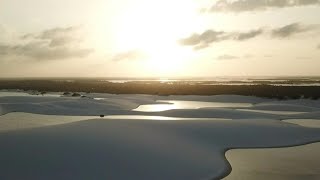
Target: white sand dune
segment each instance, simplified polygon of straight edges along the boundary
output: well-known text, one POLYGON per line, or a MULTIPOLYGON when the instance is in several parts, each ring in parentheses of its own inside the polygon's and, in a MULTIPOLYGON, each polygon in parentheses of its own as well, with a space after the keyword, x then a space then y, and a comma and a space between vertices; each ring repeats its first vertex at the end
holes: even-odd
POLYGON ((320 131, 296 126, 287 126, 277 121, 263 121, 257 122, 245 121, 177 121, 115 120, 89 120, 74 123, 26 130, 12 131, 0 134, 1 161, 0 166, 1 170, 0 179, 209 179, 222 176, 229 169, 223 155, 225 150, 231 148, 258 147, 269 147, 288 146, 320 140, 320 131))
POLYGON ((282 120, 282 121, 295 124, 306 127, 315 128, 320 128, 320 119, 290 119, 286 120, 282 120))
POLYGON ((209 96, 189 95, 185 96, 177 95, 172 95, 170 96, 164 97, 162 96, 157 99, 160 100, 164 100, 187 101, 192 101, 211 102, 231 103, 244 103, 255 104, 262 103, 273 102, 276 100, 262 98, 250 96, 230 95, 221 95, 209 96))
POLYGON ((269 179, 278 180, 320 180, 320 143, 312 144, 301 146, 285 148, 255 149, 239 149, 231 150, 226 153, 227 158, 231 164, 232 168, 232 173, 223 180, 271 180, 269 179))
POLYGON ((269 104, 274 105, 290 105, 305 106, 307 107, 318 108, 319 110, 320 106, 320 101, 318 100, 302 99, 297 99, 295 100, 277 100, 266 102, 259 103, 261 104, 259 105, 265 104, 265 105, 269 104))
POLYGON ((304 127, 281 121, 285 119, 317 119, 320 114, 318 101, 307 100, 299 101, 282 101, 253 97, 227 95, 223 96, 170 96, 166 97, 146 95, 117 95, 93 93, 84 98, 36 96, 0 95, 0 150, 0 179, 6 180, 17 179, 31 180, 38 179, 136 179, 198 179, 220 179, 227 175, 230 170, 230 165, 224 156, 225 150, 237 148, 263 148, 292 146, 320 141, 320 129, 304 127), (160 104, 158 100, 186 102, 194 103, 192 107, 201 101, 207 108, 196 109, 186 105, 184 109, 174 109, 158 112, 145 112, 131 111, 141 105, 160 104), (248 103, 250 107, 235 108, 235 106, 214 106, 222 103, 248 103), (290 114, 271 113, 272 111, 286 111, 290 114), (104 113, 105 118, 95 118, 104 113), (299 115, 294 112, 305 112, 299 115), (253 111, 243 111, 244 108, 253 111))
POLYGON ((30 96, 30 94, 24 92, 10 91, 4 91, 0 90, 0 97, 4 97, 17 96, 30 96))
POLYGON ((320 116, 320 111, 316 111, 314 112, 310 112, 297 115, 291 115, 285 116, 281 119, 318 119, 320 116))
POLYGON ((282 115, 294 115, 306 113, 308 112, 291 111, 280 111, 276 110, 278 111, 267 110, 263 110, 247 109, 237 109, 240 111, 254 112, 263 113, 269 114, 282 115))
POLYGON ((97 118, 106 120, 111 119, 116 119, 139 120, 157 120, 155 121, 166 120, 183 121, 190 120, 205 120, 220 121, 231 120, 233 119, 213 118, 179 118, 159 116, 155 116, 123 115, 116 115, 106 116, 102 118, 98 116, 73 116, 51 115, 33 114, 29 113, 19 112, 13 112, 0 116, 0 132, 10 131, 17 130, 35 128, 64 124, 93 119, 97 119, 97 118))
POLYGON ((213 96, 171 96, 167 97, 147 95, 123 95, 101 94, 97 93, 89 94, 85 94, 88 98, 56 97, 26 96, 13 96, 1 97, 1 91, 0 94, 0 113, 4 114, 10 112, 26 112, 40 114, 56 115, 89 116, 95 116, 100 114, 111 115, 140 115, 163 116, 168 116, 179 117, 187 112, 187 117, 206 118, 234 118, 238 119, 247 118, 293 119, 310 119, 318 117, 320 114, 318 101, 306 100, 298 100, 282 101, 253 97, 227 95, 213 96), (163 106, 164 102, 160 103, 158 101, 164 100, 171 101, 180 103, 181 109, 171 109, 170 104, 167 111, 159 112, 139 112, 131 111, 141 106, 150 105, 163 106), (235 112, 235 106, 252 106, 250 107, 242 108, 235 112), (93 98, 102 98, 102 100, 96 100, 93 98), (247 110, 252 112, 238 112, 247 110), (196 109, 202 107, 208 107, 203 109, 196 109), (169 98, 173 98, 173 100, 168 100, 169 98), (201 100, 207 100, 202 103, 201 100), (300 101, 302 104, 298 105, 300 101), (187 102, 185 105, 183 102, 187 102))
POLYGON ((294 111, 305 112, 320 111, 320 108, 307 106, 303 105, 290 104, 286 104, 284 101, 282 104, 278 103, 273 103, 263 104, 265 103, 260 104, 256 104, 248 109, 257 110, 262 110, 279 111, 294 111))
POLYGON ((28 113, 17 112, 13 113, 10 113, 0 116, 0 132, 7 131, 24 129, 41 127, 48 126, 63 124, 75 122, 85 120, 99 118, 96 116, 59 116, 34 114, 28 113))

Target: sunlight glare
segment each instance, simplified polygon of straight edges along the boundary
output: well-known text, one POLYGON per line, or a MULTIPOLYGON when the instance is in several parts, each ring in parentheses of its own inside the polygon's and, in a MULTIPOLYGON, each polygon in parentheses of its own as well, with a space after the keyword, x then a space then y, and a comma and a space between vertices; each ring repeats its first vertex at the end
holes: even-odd
POLYGON ((119 18, 116 39, 117 48, 123 51, 128 51, 134 49, 138 49, 145 53, 148 58, 144 68, 150 69, 164 74, 172 73, 184 65, 190 55, 186 49, 178 44, 178 40, 190 32, 194 25, 190 23, 197 15, 197 11, 194 5, 194 2, 190 0, 178 1, 163 0, 163 1, 152 2, 147 0, 141 0, 140 3, 131 4, 119 18))

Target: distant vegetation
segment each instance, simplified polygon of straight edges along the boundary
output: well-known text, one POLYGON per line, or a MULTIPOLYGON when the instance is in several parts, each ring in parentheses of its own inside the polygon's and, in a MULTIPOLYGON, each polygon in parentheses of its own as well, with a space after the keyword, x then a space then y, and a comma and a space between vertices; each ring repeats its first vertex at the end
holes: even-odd
POLYGON ((43 80, 0 80, 0 89, 8 89, 35 90, 41 92, 65 92, 64 95, 75 96, 82 96, 77 93, 68 93, 71 92, 85 92, 89 93, 92 92, 118 94, 135 94, 168 95, 216 95, 229 94, 272 98, 285 99, 297 99, 299 98, 320 99, 320 86, 276 86, 263 84, 257 85, 217 85, 219 84, 210 85, 202 83, 188 83, 179 81, 166 83, 154 81, 136 81, 121 83, 117 83, 95 80, 83 80, 65 81, 43 80))

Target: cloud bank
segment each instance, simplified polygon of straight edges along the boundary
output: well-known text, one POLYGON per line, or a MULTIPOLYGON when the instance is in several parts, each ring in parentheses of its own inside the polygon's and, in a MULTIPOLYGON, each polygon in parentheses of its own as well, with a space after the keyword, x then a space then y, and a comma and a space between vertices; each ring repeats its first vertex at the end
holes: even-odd
POLYGON ((251 39, 263 33, 263 29, 257 29, 259 30, 254 30, 247 32, 228 32, 222 31, 208 30, 200 34, 193 34, 190 36, 186 38, 178 40, 181 45, 190 46, 195 46, 195 50, 203 49, 204 48, 209 47, 210 44, 217 42, 225 41, 228 40, 243 41, 251 39))
POLYGON ((82 39, 78 36, 80 28, 78 27, 69 27, 67 28, 57 28, 46 30, 42 32, 35 34, 27 34, 20 37, 18 42, 11 44, 0 43, 0 56, 5 57, 12 56, 16 56, 28 58, 34 60, 57 60, 71 58, 81 58, 87 56, 94 51, 92 49, 81 47, 81 43, 82 39))
POLYGON ((320 26, 318 25, 305 25, 298 23, 291 23, 293 24, 286 25, 282 27, 276 28, 269 30, 261 28, 253 30, 246 32, 229 32, 212 30, 208 30, 200 34, 195 33, 185 38, 179 40, 179 43, 184 46, 193 46, 194 50, 203 49, 209 47, 212 43, 216 43, 228 40, 239 41, 243 41, 252 39, 259 36, 263 34, 269 34, 273 38, 287 38, 295 35, 301 33, 310 31, 319 30, 320 26))
POLYGON ((218 0, 210 9, 211 12, 240 12, 266 10, 272 8, 276 8, 295 7, 299 6, 316 5, 320 5, 320 0, 238 0, 234 1, 226 0, 218 0))
POLYGON ((319 26, 317 25, 310 25, 308 26, 297 23, 292 23, 294 24, 291 24, 281 27, 277 29, 272 30, 272 32, 271 32, 273 37, 277 37, 282 38, 288 37, 293 35, 296 34, 313 30, 319 28, 319 26))

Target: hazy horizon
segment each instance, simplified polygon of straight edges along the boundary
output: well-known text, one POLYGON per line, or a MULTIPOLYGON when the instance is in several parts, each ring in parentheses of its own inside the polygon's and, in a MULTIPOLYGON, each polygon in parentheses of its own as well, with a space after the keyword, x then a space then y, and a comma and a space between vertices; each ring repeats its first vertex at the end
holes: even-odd
POLYGON ((183 80, 210 81, 214 81, 225 80, 229 81, 246 80, 293 80, 291 79, 298 80, 307 80, 305 79, 318 81, 320 80, 320 76, 206 76, 208 77, 203 76, 199 76, 171 77, 155 77, 157 76, 151 77, 152 76, 146 77, 135 77, 131 76, 108 77, 99 76, 95 77, 91 76, 80 76, 76 77, 68 76, 65 77, 61 76, 49 76, 35 77, 37 76, 31 77, 22 77, 24 76, 18 77, 19 76, 15 77, 0 77, 0 80, 13 80, 15 79, 20 80, 24 79, 29 80, 42 80, 40 79, 47 80, 78 80, 76 79, 83 80, 87 79, 106 80, 125 80, 132 81, 136 80, 140 81, 147 80, 145 81, 152 80, 158 81, 175 80, 183 80))

